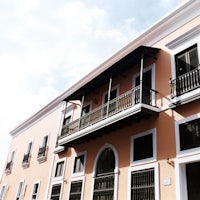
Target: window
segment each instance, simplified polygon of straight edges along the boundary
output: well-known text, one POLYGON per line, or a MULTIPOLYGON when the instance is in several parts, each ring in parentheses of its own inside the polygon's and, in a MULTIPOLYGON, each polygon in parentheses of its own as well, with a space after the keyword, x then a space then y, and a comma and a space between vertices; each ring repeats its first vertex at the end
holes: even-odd
POLYGON ((29 162, 30 155, 32 144, 32 143, 31 141, 28 145, 28 146, 26 154, 25 153, 23 158, 22 165, 25 167, 29 166, 27 165, 29 162))
POLYGON ((159 167, 158 163, 152 163, 148 164, 135 166, 130 168, 129 173, 129 182, 128 187, 129 191, 128 196, 128 200, 159 200, 159 167))
POLYGON ((47 135, 45 136, 44 136, 43 140, 42 145, 39 149, 38 154, 38 161, 40 162, 44 162, 46 159, 47 154, 46 156, 47 149, 48 135, 47 135))
MULTIPOLYGON (((117 97, 117 89, 113 89, 113 91, 112 89, 110 93, 110 97, 109 101, 110 101, 109 103, 108 114, 111 114, 116 111, 116 106, 117 108, 116 101, 112 101, 113 100, 117 97)), ((107 105, 106 105, 108 101, 108 93, 104 96, 104 102, 105 106, 103 110, 103 115, 105 116, 107 113, 107 105)))
POLYGON ((140 102, 140 76, 137 76, 135 80, 135 94, 134 98, 135 98, 134 100, 135 104, 140 103, 149 104, 147 105, 152 105, 153 101, 152 103, 152 69, 149 70, 143 73, 142 88, 142 102, 140 102))
POLYGON ((15 151, 13 151, 11 155, 10 163, 11 162, 13 162, 15 153, 15 151))
POLYGON ((22 180, 19 184, 16 197, 16 200, 20 200, 22 195, 23 186, 24 182, 22 180))
POLYGON ((69 116, 65 118, 63 122, 63 125, 68 125, 70 123, 71 117, 72 116, 69 116))
POLYGON ((43 140, 42 147, 46 148, 47 146, 48 136, 46 136, 48 135, 44 136, 43 140))
POLYGON ((36 200, 38 197, 39 187, 39 183, 35 183, 33 187, 32 195, 31 200, 36 200))
POLYGON ((61 184, 56 184, 58 185, 53 185, 51 193, 51 198, 49 199, 54 200, 60 200, 61 188, 61 184))
POLYGON ((5 195, 6 189, 6 185, 3 185, 0 191, 0 200, 4 200, 3 199, 5 195))
POLYGON ((85 154, 82 154, 80 155, 76 157, 75 156, 74 164, 73 173, 77 173, 82 172, 84 171, 85 163, 85 154))
POLYGON ((187 49, 176 55, 175 54, 176 70, 176 75, 177 77, 187 73, 190 71, 194 70, 198 65, 199 64, 198 57, 197 45, 195 45, 187 49))
POLYGON ((183 123, 179 122, 178 123, 178 143, 178 147, 180 152, 188 151, 199 148, 200 146, 200 118, 195 118, 195 116, 193 116, 188 119, 188 120, 186 119, 183 123))
POLYGON ((71 182, 71 184, 70 195, 69 200, 81 200, 82 189, 83 181, 81 180, 77 180, 79 181, 75 181, 71 182))
POLYGON ((196 89, 200 87, 200 76, 199 61, 198 54, 197 45, 193 45, 187 49, 175 55, 176 73, 176 79, 175 79, 170 82, 171 84, 171 92, 172 98, 179 96, 196 89))
POLYGON ((90 104, 87 105, 82 108, 81 119, 81 126, 84 126, 88 124, 89 122, 90 117, 89 119, 90 116, 88 114, 90 111, 90 104))
POLYGON ((93 200, 97 200, 101 199, 112 200, 114 199, 114 188, 115 176, 114 172, 115 168, 115 156, 113 150, 109 147, 107 147, 100 155, 97 162, 95 179, 94 183, 94 187, 93 200))
POLYGON ((13 163, 15 152, 16 151, 12 151, 11 157, 9 162, 7 162, 5 172, 6 174, 10 174, 11 172, 11 168, 12 170, 13 163))
POLYGON ((155 187, 154 168, 149 168, 151 169, 147 169, 136 171, 132 171, 131 176, 131 200, 143 200, 145 199, 150 200, 154 200, 155 198, 155 187))
POLYGON ((71 120, 71 116, 67 116, 69 117, 64 118, 63 124, 62 131, 61 135, 65 135, 65 134, 69 133, 69 124, 71 120))
POLYGON ((64 168, 64 161, 60 161, 62 162, 58 162, 56 166, 55 177, 59 177, 63 176, 64 168))
POLYGON ((153 129, 146 132, 138 134, 134 136, 132 136, 132 141, 131 160, 133 164, 135 163, 148 161, 154 159, 155 159, 156 155, 156 144, 155 139, 156 141, 155 133, 155 129, 153 129))

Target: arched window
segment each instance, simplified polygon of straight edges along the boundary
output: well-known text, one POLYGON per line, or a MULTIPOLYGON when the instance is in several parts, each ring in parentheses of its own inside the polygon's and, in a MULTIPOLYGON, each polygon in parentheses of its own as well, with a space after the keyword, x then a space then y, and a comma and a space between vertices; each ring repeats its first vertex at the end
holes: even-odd
POLYGON ((96 171, 94 185, 94 189, 93 200, 104 200, 102 199, 109 200, 113 200, 114 198, 114 188, 115 176, 114 172, 115 168, 115 157, 114 153, 112 149, 108 147, 109 148, 104 149, 104 150, 100 155, 98 159, 96 167, 96 171))

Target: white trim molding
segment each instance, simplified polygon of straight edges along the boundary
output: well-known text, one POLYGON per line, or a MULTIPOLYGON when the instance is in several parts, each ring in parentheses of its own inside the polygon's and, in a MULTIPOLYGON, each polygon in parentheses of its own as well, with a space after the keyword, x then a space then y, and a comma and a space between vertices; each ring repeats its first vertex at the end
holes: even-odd
POLYGON ((112 149, 113 152, 115 157, 115 167, 114 172, 115 176, 114 189, 114 195, 113 200, 117 200, 118 198, 118 177, 119 173, 118 162, 118 154, 116 148, 111 144, 104 144, 98 152, 98 153, 95 159, 93 170, 92 178, 91 195, 91 200, 93 199, 94 189, 95 178, 97 165, 99 158, 101 154, 106 148, 108 148, 112 149))
POLYGON ((200 118, 200 113, 196 113, 198 114, 195 114, 191 116, 185 118, 181 120, 175 122, 175 129, 176 145, 176 149, 177 157, 181 157, 193 155, 199 153, 200 153, 200 147, 193 148, 186 150, 181 151, 180 148, 180 138, 179 133, 180 135, 179 129, 179 125, 193 120, 200 118))
POLYGON ((175 172, 176 190, 176 200, 188 200, 187 195, 187 188, 186 171, 186 164, 190 163, 199 162, 200 162, 200 154, 196 154, 196 155, 189 156, 181 158, 176 158, 175 163, 175 172))
POLYGON ((73 159, 73 163, 71 175, 73 177, 84 176, 85 173, 86 161, 87 154, 85 150, 84 152, 80 152, 80 153, 74 155, 73 159), (78 172, 74 172, 75 161, 77 157, 81 156, 84 155, 84 166, 83 171, 78 172))
POLYGON ((34 181, 32 188, 32 190, 30 200, 32 200, 33 192, 35 185, 36 184, 38 184, 38 188, 37 193, 36 200, 40 199, 39 198, 40 185, 40 181, 34 181))
POLYGON ((61 158, 63 159, 60 159, 55 162, 55 166, 53 172, 53 182, 59 181, 61 181, 59 180, 64 181, 65 173, 67 159, 65 158, 61 158), (55 177, 55 174, 57 169, 57 165, 62 162, 63 162, 63 167, 61 176, 55 177))
POLYGON ((131 200, 131 175, 133 171, 137 171, 144 170, 152 168, 154 169, 154 176, 155 192, 155 200, 159 200, 160 199, 159 188, 159 164, 157 163, 151 163, 149 164, 143 165, 131 167, 129 168, 128 177, 128 200, 131 200))
POLYGON ((157 147, 156 143, 157 145, 156 138, 156 128, 155 128, 148 130, 144 132, 140 133, 137 134, 132 136, 131 139, 131 143, 130 147, 131 145, 130 154, 130 165, 132 166, 139 165, 147 163, 156 161, 157 159, 157 147), (135 139, 148 135, 149 135, 152 134, 153 156, 149 158, 143 159, 136 161, 134 161, 134 150, 133 152, 134 146, 134 139, 135 139))
POLYGON ((69 187, 67 188, 69 188, 68 191, 68 200, 70 197, 71 186, 73 182, 82 181, 81 195, 81 199, 79 200, 83 200, 84 199, 84 195, 85 181, 85 176, 81 176, 77 177, 72 177, 70 181, 69 187))

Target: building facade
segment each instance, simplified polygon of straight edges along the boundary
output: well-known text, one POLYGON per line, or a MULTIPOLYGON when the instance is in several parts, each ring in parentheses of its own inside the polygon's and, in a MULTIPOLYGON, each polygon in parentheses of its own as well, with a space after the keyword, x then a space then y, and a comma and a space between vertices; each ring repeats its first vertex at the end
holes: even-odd
POLYGON ((81 80, 20 125, 10 133, 13 137, 0 186, 0 200, 20 199, 71 200, 167 200, 195 200, 200 199, 199 187, 200 169, 200 58, 200 0, 191 0, 183 3, 175 10, 148 29, 81 80))

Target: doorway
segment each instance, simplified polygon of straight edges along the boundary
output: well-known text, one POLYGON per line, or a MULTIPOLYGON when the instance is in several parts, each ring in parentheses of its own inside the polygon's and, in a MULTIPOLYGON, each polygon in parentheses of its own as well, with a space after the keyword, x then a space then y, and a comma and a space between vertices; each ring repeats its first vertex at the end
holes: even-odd
MULTIPOLYGON (((152 103, 151 90, 152 88, 152 69, 149 70, 143 73, 142 90, 142 102, 140 102, 146 104, 151 105, 152 103)), ((139 86, 140 84, 140 76, 137 76, 135 80, 135 87, 139 86)), ((138 94, 135 94, 135 103, 138 103, 139 99, 138 99, 140 95, 139 96, 139 90, 136 91, 138 94)))
POLYGON ((194 163, 190 163, 186 164, 186 176, 187 186, 188 200, 199 200, 200 198, 200 162, 196 162, 194 163))

